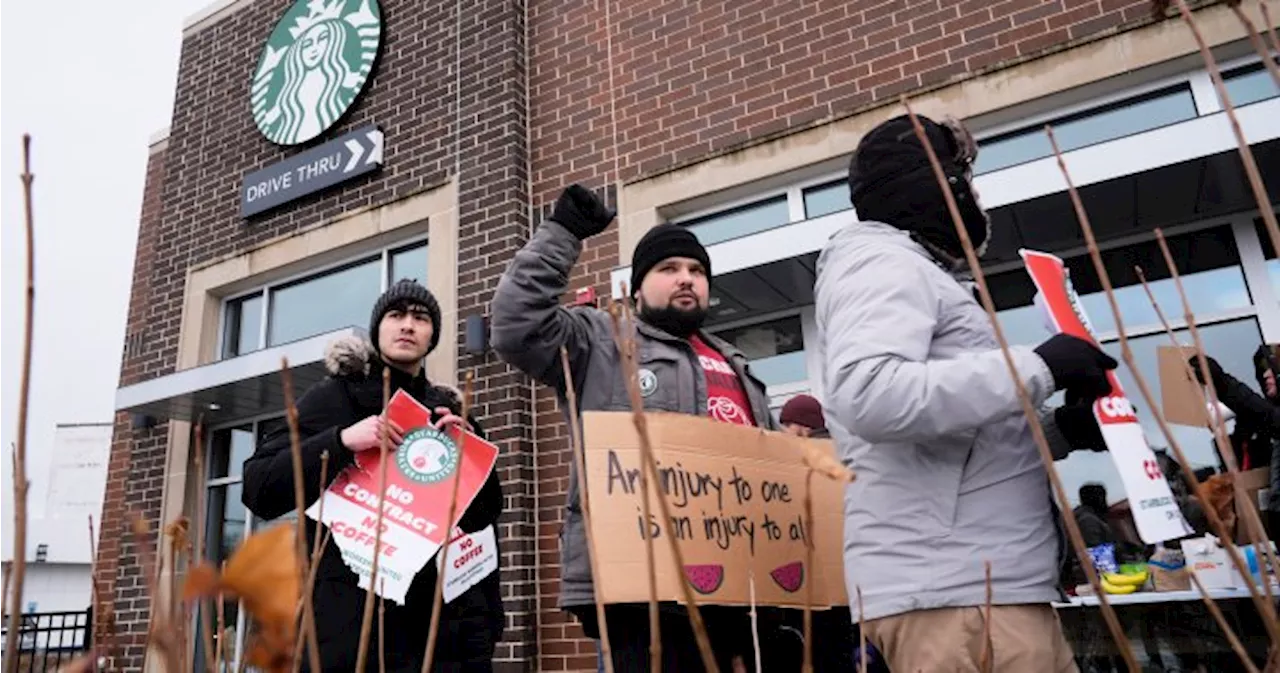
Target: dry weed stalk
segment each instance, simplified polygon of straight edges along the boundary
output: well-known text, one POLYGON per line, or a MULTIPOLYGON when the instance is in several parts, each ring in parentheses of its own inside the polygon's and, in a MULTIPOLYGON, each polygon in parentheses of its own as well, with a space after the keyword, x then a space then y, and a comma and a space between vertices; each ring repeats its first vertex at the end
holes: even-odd
MULTIPOLYGON (((1133 371, 1138 382, 1138 387, 1143 393, 1143 399, 1152 412, 1161 431, 1178 461, 1183 477, 1194 494, 1204 500, 1202 484, 1190 466, 1190 462, 1166 421, 1146 383, 1138 373, 1138 368, 1129 363, 1130 371, 1133 371)), ((1204 515, 1214 535, 1218 537, 1240 577, 1249 577, 1248 567, 1230 535, 1225 523, 1216 508, 1204 507, 1204 515)), ((1135 265, 1134 270, 1147 294, 1147 298, 1151 305, 1175 348, 1181 348, 1178 340, 1153 292, 1142 267, 1135 265)), ((1266 616, 1269 611, 1266 607, 1272 603, 1261 595, 1253 581, 1244 583, 1267 629, 1267 634, 1275 643, 1274 624, 1266 616)), ((1184 375, 1190 380, 1195 380, 1189 362, 1180 359, 1184 375)), ((1201 389, 1196 388, 1196 394, 1202 407, 1208 412, 1207 401, 1201 389)))
POLYGON ((994 659, 993 644, 991 634, 991 621, 993 597, 993 591, 991 575, 991 563, 988 559, 984 562, 985 580, 985 600, 983 616, 983 626, 982 647, 980 661, 981 670, 985 673, 991 673, 994 669, 994 659))
MULTIPOLYGON (((641 464, 641 488, 645 494, 643 499, 646 511, 649 495, 645 473, 653 483, 658 504, 661 534, 667 541, 672 558, 676 577, 683 577, 684 559, 679 542, 672 533, 670 507, 661 489, 662 482, 653 453, 653 448, 639 385, 639 371, 635 333, 635 318, 626 302, 622 302, 621 310, 624 315, 627 328, 624 335, 619 322, 617 310, 612 311, 615 337, 622 359, 624 377, 633 411, 633 421, 639 437, 641 464)), ((705 671, 709 673, 720 673, 698 604, 696 595, 688 582, 683 580, 679 583, 705 671)), ((650 617, 652 632, 651 649, 656 642, 658 649, 652 655, 652 668, 657 673, 661 669, 660 643, 657 639, 656 608, 656 565, 654 561, 651 536, 646 536, 650 581, 650 617)), ((643 513, 649 522, 648 511, 643 513)))
MULTIPOLYGON (((461 478, 461 470, 460 465, 453 475, 450 500, 445 526, 445 540, 441 550, 433 600, 433 605, 423 663, 422 673, 429 673, 432 669, 432 664, 435 654, 435 646, 439 633, 439 625, 442 611, 444 578, 448 560, 448 551, 453 535, 453 531, 456 524, 458 495, 461 478)), ((464 451, 470 415, 470 406, 472 401, 474 380, 473 372, 467 371, 465 378, 461 403, 461 424, 458 430, 458 442, 457 449, 460 457, 459 464, 464 451)))
POLYGON ((864 610, 862 594, 860 585, 856 587, 856 597, 858 605, 859 643, 859 659, 860 673, 867 673, 869 664, 868 660, 867 641, 865 627, 864 610))
POLYGON ((1270 48, 1280 54, 1280 36, 1278 36, 1274 27, 1267 4, 1265 0, 1260 0, 1259 4, 1270 41, 1270 48))
MULTIPOLYGON (((381 536, 384 520, 385 508, 380 499, 379 510, 376 518, 371 573, 364 603, 355 671, 366 671, 367 654, 374 611, 374 595, 379 572, 381 551, 381 536)), ((387 461, 390 419, 384 418, 380 430, 379 483, 377 492, 379 499, 386 498, 386 479, 388 467, 387 461)), ((382 396, 384 414, 390 402, 390 367, 383 367, 382 396)))
MULTIPOLYGON (((306 505, 299 422, 290 369, 287 358, 281 357, 281 378, 285 403, 286 418, 289 427, 296 514, 295 533, 300 579, 305 579, 308 572, 308 561, 306 540, 305 515, 306 505)), ((310 671, 321 671, 321 664, 312 601, 312 591, 304 590, 301 597, 303 622, 298 640, 307 642, 310 671)), ((323 501, 324 484, 322 483, 320 493, 323 501)), ((294 667, 299 665, 295 660, 294 667)))
MULTIPOLYGON (((220 673, 222 669, 222 663, 224 658, 226 634, 225 630, 224 597, 221 591, 216 596, 216 603, 215 607, 216 615, 216 636, 214 666, 212 670, 216 673, 220 673)), ((225 570, 225 562, 222 569, 225 570)))
MULTIPOLYGON (((645 534, 644 538, 646 555, 646 575, 649 598, 648 610, 650 634, 650 656, 652 673, 661 673, 661 641, 657 593, 656 562, 652 535, 645 534)), ((615 342, 620 358, 624 364, 624 378, 632 376, 630 368, 625 366, 628 361, 629 348, 634 345, 634 339, 628 340, 623 337, 620 322, 620 306, 615 303, 610 306, 615 342)), ((640 449, 642 465, 638 476, 642 514, 646 530, 652 519, 650 508, 650 494, 648 486, 649 474, 643 457, 648 443, 642 440, 640 449)), ((642 437, 647 438, 647 424, 645 424, 642 437)), ((624 283, 622 290, 625 297, 626 288, 624 283)), ((636 421, 638 430, 642 422, 636 421)), ((628 382, 628 393, 631 384, 628 382)))
MULTIPOLYGON (((1199 483, 1184 452, 1166 422, 1146 380, 1136 363, 1131 349, 1122 315, 1114 293, 1114 288, 1098 248, 1096 237, 1086 210, 1071 177, 1052 128, 1046 125, 1046 134, 1067 187, 1069 196, 1079 222, 1094 269, 1101 283, 1109 304, 1119 338, 1122 359, 1128 367, 1138 387, 1144 402, 1150 410, 1176 457, 1185 476, 1196 493, 1200 493, 1199 483)), ((1247 565, 1229 538, 1223 543, 1230 546, 1229 552, 1243 576, 1247 576, 1247 565)), ((1216 510, 1208 512, 1207 516, 1220 538, 1227 532, 1216 510)), ((1207 506, 1205 510, 1214 510, 1207 506)), ((1256 591, 1250 590, 1256 597, 1256 591)))
MULTIPOLYGON (((1245 502, 1243 517, 1246 529, 1256 550, 1266 538, 1256 504, 1248 499, 1244 490, 1230 442, 1227 436, 1217 393, 1209 369, 1202 339, 1170 250, 1161 229, 1155 229, 1156 237, 1181 299, 1186 323, 1196 349, 1199 367, 1209 393, 1209 403, 1212 407, 1212 412, 1206 405, 1205 413, 1215 437, 1220 455, 1230 474, 1237 508, 1245 502)), ((1280 647, 1280 628, 1276 627, 1276 617, 1270 584, 1263 573, 1263 587, 1267 595, 1266 608, 1262 613, 1268 625, 1269 632, 1278 635, 1273 643, 1280 647)), ((1267 560, 1273 569, 1280 568, 1269 543, 1264 547, 1267 560)))
POLYGON ((379 656, 378 661, 380 673, 386 673, 385 625, 385 600, 383 597, 385 594, 385 580, 382 581, 380 594, 378 600, 378 638, 379 656))
POLYGON ((1192 33, 1228 119, 1237 142, 1239 151, 1249 183, 1272 243, 1274 250, 1280 251, 1280 230, 1274 210, 1270 204, 1270 199, 1262 180, 1255 158, 1242 130, 1234 106, 1231 102, 1218 66, 1184 0, 1174 0, 1184 21, 1192 33))
MULTIPOLYGON (((329 527, 325 526, 323 536, 318 529, 313 542, 309 566, 298 602, 298 612, 294 620, 296 624, 300 620, 307 605, 306 596, 313 596, 313 592, 319 564, 331 534, 329 527)), ((321 452, 321 464, 319 486, 320 497, 317 514, 317 521, 323 522, 324 506, 325 499, 324 494, 328 484, 328 469, 329 453, 327 449, 321 452)), ((303 638, 299 638, 294 648, 292 671, 300 670, 303 643, 303 638)))
POLYGON ((147 582, 147 595, 151 597, 153 608, 150 616, 148 632, 148 649, 153 645, 158 650, 163 662, 165 671, 182 671, 181 663, 184 658, 182 650, 184 644, 177 639, 178 631, 170 622, 169 616, 154 608, 154 599, 159 596, 158 585, 158 575, 155 560, 152 555, 149 542, 149 527, 141 515, 135 513, 130 516, 132 523, 131 527, 135 543, 136 551, 141 571, 147 582))
MULTIPOLYGON (((1245 28, 1255 52, 1259 55, 1277 86, 1280 87, 1280 67, 1272 56, 1268 53, 1268 49, 1258 29, 1241 6, 1240 1, 1227 3, 1245 28)), ((1268 23, 1267 29, 1270 29, 1269 18, 1266 17, 1266 7, 1264 3, 1260 3, 1264 11, 1264 18, 1268 23)))
POLYGON ((1231 647, 1237 655, 1248 673, 1258 673, 1259 669, 1255 666, 1236 635, 1229 625, 1219 607, 1202 585, 1195 573, 1189 571, 1188 574, 1212 616, 1224 633, 1231 647))
MULTIPOLYGON (((585 457, 577 397, 568 355, 566 348, 562 346, 560 350, 571 435, 571 443, 577 474, 577 484, 587 546, 589 564, 592 575, 593 587, 600 587, 600 574, 592 525, 591 512, 586 485, 585 457)), ((606 673, 613 673, 612 653, 606 617, 606 610, 598 591, 593 591, 597 618, 599 626, 603 662, 606 673)))
MULTIPOLYGON (((1058 502, 1062 503, 1063 517, 1074 550, 1080 560, 1090 558, 1073 511, 1067 505, 1070 501, 1054 462, 1040 419, 1014 362, 1003 330, 996 316, 993 300, 979 261, 938 158, 908 100, 903 96, 902 101, 914 128, 917 139, 923 146, 939 187, 942 191, 951 217, 964 251, 966 260, 977 284, 981 299, 1014 384, 1026 418, 1058 502)), ((1090 584, 1098 598, 1103 617, 1130 672, 1136 673, 1140 670, 1114 611, 1102 589, 1098 575, 1091 563, 1083 562, 1082 566, 1090 584)))
POLYGON ((812 494, 812 480, 815 471, 811 466, 806 472, 803 506, 805 520, 804 525, 807 532, 805 543, 805 571, 809 576, 805 582, 805 597, 803 611, 803 633, 804 645, 802 669, 802 673, 813 673, 813 653, 812 649, 813 639, 812 619, 813 585, 812 577, 814 573, 813 556, 815 545, 812 494))
POLYGON ((17 435, 15 444, 13 480, 14 488, 14 522, 12 574, 12 593, 9 597, 10 603, 4 653, 7 671, 16 671, 18 660, 17 656, 26 565, 28 481, 26 477, 26 448, 34 302, 34 233, 32 206, 32 184, 34 177, 30 170, 30 135, 23 134, 23 171, 20 176, 23 186, 26 246, 26 294, 24 308, 24 328, 23 359, 19 392, 17 435))
POLYGON ((754 569, 749 566, 748 571, 749 607, 749 613, 752 631, 752 637, 753 651, 755 659, 755 669, 756 673, 762 673, 762 654, 759 633, 759 629, 757 605, 755 590, 754 573, 754 569))

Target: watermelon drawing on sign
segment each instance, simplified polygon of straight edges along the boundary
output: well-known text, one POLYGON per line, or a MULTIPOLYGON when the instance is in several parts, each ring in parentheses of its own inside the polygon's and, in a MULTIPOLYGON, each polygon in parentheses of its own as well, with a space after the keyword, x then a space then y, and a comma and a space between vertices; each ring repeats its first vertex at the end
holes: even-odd
POLYGON ((803 562, 797 561, 780 566, 771 571, 770 575, 775 582, 785 591, 789 593, 793 593, 799 590, 803 586, 804 580, 804 569, 803 562))
POLYGON ((720 565, 685 565, 684 571, 688 581, 696 591, 704 595, 711 594, 720 588, 724 578, 724 567, 720 565))

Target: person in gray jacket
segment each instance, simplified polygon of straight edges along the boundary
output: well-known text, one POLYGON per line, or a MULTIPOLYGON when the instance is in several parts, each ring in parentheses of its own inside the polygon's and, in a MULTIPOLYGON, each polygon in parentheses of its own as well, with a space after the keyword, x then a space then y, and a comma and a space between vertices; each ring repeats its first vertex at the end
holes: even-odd
MULTIPOLYGON (((1076 666, 1050 603, 1062 595, 1058 587, 1061 539, 1046 473, 994 331, 966 275, 962 246, 923 148, 905 116, 876 126, 861 141, 849 167, 850 196, 860 219, 834 234, 819 256, 815 294, 825 418, 843 461, 858 473, 845 498, 845 573, 850 598, 861 588, 868 636, 895 672, 975 671, 983 649, 984 561, 992 563, 993 605, 990 630, 997 671, 1075 672, 1076 666)), ((1098 450, 1105 446, 1088 405, 1111 390, 1105 374, 1118 363, 1085 340, 1058 334, 1036 348, 1013 347, 1012 358, 1036 409, 1062 388, 1074 404, 1040 413, 1056 459, 1077 448, 1098 450)), ((961 125, 921 119, 941 161, 973 245, 985 248, 990 224, 971 186, 976 146, 961 125)))
MULTIPOLYGON (((563 409, 567 407, 560 349, 567 349, 579 408, 566 413, 596 410, 619 411, 632 409, 622 363, 614 338, 612 318, 606 311, 587 306, 564 307, 559 303, 586 238, 602 232, 616 216, 592 192, 574 184, 560 194, 549 220, 542 223, 500 280, 492 304, 492 346, 502 359, 556 391, 563 409)), ((636 335, 639 385, 646 410, 711 416, 717 420, 774 429, 764 385, 752 375, 744 354, 730 344, 701 330, 709 307, 711 265, 708 254, 695 235, 683 227, 664 223, 644 234, 633 253, 630 291, 637 310, 636 335)), ((600 637, 575 465, 571 462, 564 524, 560 540, 561 572, 560 606, 578 618, 589 638, 600 637)), ((648 607, 644 604, 613 604, 606 612, 615 671, 649 671, 648 607)), ((702 611, 721 671, 732 671, 735 657, 753 668, 750 622, 745 608, 706 606, 702 611)), ((695 639, 682 606, 663 604, 660 622, 664 671, 702 671, 695 639)))

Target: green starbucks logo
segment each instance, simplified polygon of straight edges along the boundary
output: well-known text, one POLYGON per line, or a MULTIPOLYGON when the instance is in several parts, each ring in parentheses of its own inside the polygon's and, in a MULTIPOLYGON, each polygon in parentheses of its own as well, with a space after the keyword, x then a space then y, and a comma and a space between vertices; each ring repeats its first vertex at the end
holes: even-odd
POLYGON ((296 0, 280 20, 267 40, 254 75, 251 92, 252 114, 257 127, 272 142, 282 145, 297 145, 317 137, 331 126, 346 112, 366 83, 377 55, 381 32, 381 19, 377 0, 296 0))
POLYGON ((419 483, 428 484, 439 482, 450 476, 458 468, 459 452, 456 443, 444 433, 434 428, 423 428, 408 433, 396 454, 397 465, 406 478, 419 483))

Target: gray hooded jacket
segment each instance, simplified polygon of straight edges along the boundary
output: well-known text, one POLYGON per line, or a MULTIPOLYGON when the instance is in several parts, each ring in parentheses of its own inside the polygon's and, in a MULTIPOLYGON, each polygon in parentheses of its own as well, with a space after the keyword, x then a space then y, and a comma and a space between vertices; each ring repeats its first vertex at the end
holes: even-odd
MULTIPOLYGON (((861 588, 867 620, 924 609, 982 605, 985 600, 984 561, 991 561, 995 604, 1047 603, 1057 598, 1060 533, 1047 476, 988 317, 974 296, 971 284, 948 272, 905 232, 878 222, 856 222, 836 233, 822 251, 817 265, 816 310, 825 417, 842 460, 858 474, 845 497, 845 573, 850 598, 861 588)), ((1014 347, 1012 359, 1038 409, 1056 388, 1046 364, 1029 348, 1014 347)), ((1064 457, 1069 450, 1050 413, 1041 413, 1055 458, 1064 457)))
MULTIPOLYGON (((630 411, 631 406, 621 361, 614 341, 612 319, 606 311, 589 307, 564 307, 558 302, 567 289, 569 275, 583 248, 580 240, 557 222, 545 221, 516 257, 499 282, 492 304, 492 346, 503 360, 556 391, 562 409, 567 409, 560 348, 567 349, 580 411, 630 411)), ((645 410, 707 415, 707 382, 700 362, 690 343, 637 320, 636 327, 637 359, 642 378, 652 373, 653 387, 646 386, 645 410)), ((594 605, 594 595, 578 489, 576 463, 570 460, 566 516, 560 535, 561 580, 560 606, 594 605)), ((702 332, 701 338, 723 355, 743 383, 757 424, 774 430, 764 385, 752 375, 745 355, 729 343, 702 332)))

